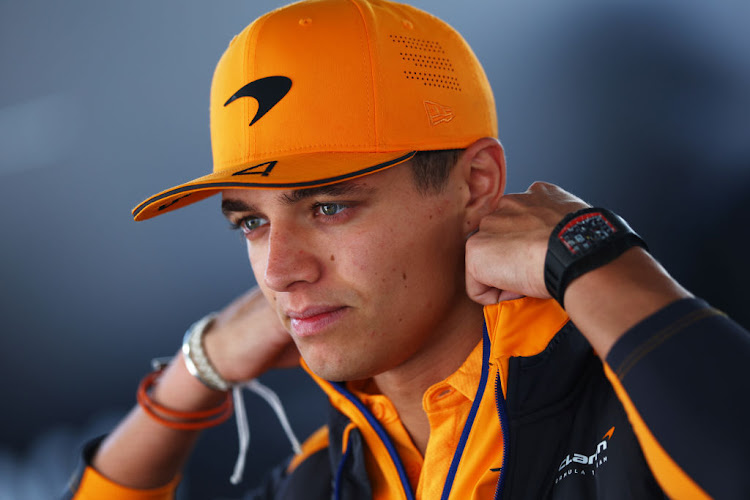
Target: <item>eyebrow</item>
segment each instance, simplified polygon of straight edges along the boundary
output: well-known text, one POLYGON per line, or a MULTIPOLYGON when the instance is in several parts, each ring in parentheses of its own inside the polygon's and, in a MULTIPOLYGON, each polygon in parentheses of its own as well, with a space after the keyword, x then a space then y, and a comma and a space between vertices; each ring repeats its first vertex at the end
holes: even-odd
POLYGON ((311 198, 319 196, 342 196, 356 194, 360 195, 366 192, 371 192, 375 189, 366 187, 362 185, 349 182, 348 182, 315 187, 295 190, 290 193, 284 193, 279 197, 285 204, 293 204, 311 198))
POLYGON ((257 211, 254 206, 248 204, 241 200, 235 199, 223 199, 221 205, 221 210, 224 216, 228 218, 231 213, 244 212, 253 212, 257 211))
MULTIPOLYGON (((360 195, 364 193, 374 192, 374 188, 368 187, 350 182, 344 182, 336 184, 294 190, 289 193, 283 193, 279 195, 279 200, 286 205, 291 205, 307 199, 319 196, 343 196, 355 194, 360 195)), ((258 209, 253 205, 239 199, 226 198, 222 200, 221 209, 224 216, 229 217, 230 213, 245 212, 258 212, 258 209)))

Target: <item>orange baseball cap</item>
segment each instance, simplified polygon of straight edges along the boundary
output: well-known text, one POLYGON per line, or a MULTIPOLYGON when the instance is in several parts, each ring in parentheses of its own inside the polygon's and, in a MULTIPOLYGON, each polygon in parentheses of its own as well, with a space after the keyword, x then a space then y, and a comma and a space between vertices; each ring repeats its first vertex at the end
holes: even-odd
POLYGON ((214 172, 155 194, 133 209, 134 220, 144 220, 187 205, 229 188, 298 189, 336 183, 376 172, 409 160, 418 151, 463 148, 482 137, 498 137, 494 98, 488 80, 473 51, 459 33, 436 17, 410 6, 381 0, 312 0, 289 5, 258 18, 231 41, 215 69, 209 105, 214 172))

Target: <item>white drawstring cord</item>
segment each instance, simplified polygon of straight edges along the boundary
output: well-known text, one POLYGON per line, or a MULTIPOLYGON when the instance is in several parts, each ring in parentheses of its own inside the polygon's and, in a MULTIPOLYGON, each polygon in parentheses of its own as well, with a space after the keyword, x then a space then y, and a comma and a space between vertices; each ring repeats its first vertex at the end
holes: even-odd
POLYGON ((262 384, 257 379, 253 379, 245 384, 247 388, 259 395, 269 404, 274 411, 282 426, 295 454, 302 454, 301 446, 291 427, 290 423, 287 417, 280 399, 274 391, 262 384))
POLYGON ((292 429, 280 400, 276 393, 256 379, 253 379, 244 383, 236 385, 232 388, 238 430, 239 446, 239 453, 230 482, 235 485, 240 483, 242 479, 250 440, 250 433, 247 415, 242 394, 242 389, 247 388, 260 396, 271 406, 282 426, 291 444, 295 454, 301 453, 301 446, 292 429))
POLYGON ((235 485, 241 482, 244 471, 247 450, 249 446, 250 434, 248 421, 242 394, 242 385, 237 385, 232 388, 235 410, 235 415, 238 429, 239 447, 239 453, 237 458, 232 476, 230 478, 230 482, 235 485))

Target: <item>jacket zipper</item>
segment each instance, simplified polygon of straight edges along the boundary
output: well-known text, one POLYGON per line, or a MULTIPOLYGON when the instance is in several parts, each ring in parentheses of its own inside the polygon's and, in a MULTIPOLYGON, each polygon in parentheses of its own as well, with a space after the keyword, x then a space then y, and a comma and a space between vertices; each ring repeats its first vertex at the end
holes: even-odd
POLYGON ((468 439, 473 426, 474 420, 479 409, 488 382, 490 349, 490 343, 486 323, 483 329, 482 373, 474 400, 466 421, 451 463, 440 500, 448 500, 451 492, 456 473, 468 439))
POLYGON ((501 390, 500 377, 499 370, 496 379, 495 387, 496 399, 496 403, 498 415, 500 421, 503 440, 502 447, 503 447, 502 458, 502 462, 494 499, 499 500, 502 494, 504 485, 505 473, 507 469, 508 445, 508 427, 506 407, 506 402, 501 390))
MULTIPOLYGON (((489 335, 485 324, 483 331, 482 373, 476 395, 460 438, 459 443, 455 451, 440 500, 447 500, 452 489, 453 481, 477 412, 479 408, 488 380, 490 347, 489 335)), ((366 418, 388 450, 392 462, 397 469, 405 496, 407 500, 416 500, 410 484, 403 465, 394 446, 383 427, 361 401, 348 390, 343 382, 330 382, 335 389, 353 404, 366 418)), ((506 431, 503 426, 504 448, 504 455, 506 450, 505 441, 506 431)), ((505 461, 502 462, 500 479, 502 479, 505 461)), ((505 419, 501 417, 501 426, 505 425, 505 419)), ((500 409, 500 400, 496 398, 497 403, 500 409)), ((496 491, 495 499, 499 498, 496 491)), ((499 481, 498 491, 501 485, 499 481)), ((499 384, 499 375, 497 380, 499 384)))
MULTIPOLYGON (((392 462, 398 472, 404 495, 407 500, 415 500, 405 469, 396 451, 396 449, 383 427, 361 401, 348 390, 342 382, 331 382, 332 386, 355 406, 366 419, 375 431, 385 446, 388 452, 392 462)), ((338 476, 335 483, 340 484, 338 476)), ((342 469, 340 466, 339 474, 342 469)))
POLYGON ((346 451, 340 460, 337 469, 333 484, 334 491, 333 494, 333 500, 341 500, 341 479, 343 474, 343 470, 346 463, 348 459, 350 452, 351 446, 347 446, 346 451))

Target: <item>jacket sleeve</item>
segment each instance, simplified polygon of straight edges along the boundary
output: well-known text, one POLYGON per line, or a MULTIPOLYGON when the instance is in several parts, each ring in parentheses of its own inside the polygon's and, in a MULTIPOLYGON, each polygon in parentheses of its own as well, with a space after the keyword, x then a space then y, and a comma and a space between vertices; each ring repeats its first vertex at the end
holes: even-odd
POLYGON ((104 435, 86 444, 83 451, 83 460, 71 479, 62 497, 63 500, 169 500, 173 499, 181 477, 176 477, 167 485, 153 489, 141 490, 125 487, 110 480, 99 473, 90 465, 91 460, 104 437, 104 435))
MULTIPOLYGON (((329 477, 330 473, 326 451, 328 444, 328 428, 324 425, 306 439, 302 446, 302 453, 296 455, 274 469, 268 474, 264 482, 254 490, 246 494, 243 498, 254 500, 285 498, 298 498, 315 490, 316 485, 321 485, 325 488, 329 487, 329 481, 320 481, 320 477, 329 477), (296 472, 295 481, 290 481, 291 472, 296 472), (289 487, 292 482, 296 489, 289 487)), ((72 477, 61 500, 172 500, 182 476, 177 477, 165 486, 154 489, 142 490, 125 487, 110 480, 99 473, 91 466, 91 462, 105 436, 101 436, 84 445, 81 463, 72 477)), ((309 497, 312 498, 329 498, 330 494, 327 489, 325 495, 309 497)))
POLYGON ((605 371, 629 417, 650 467, 662 487, 671 498, 700 498, 743 499, 750 498, 750 456, 747 449, 750 441, 750 334, 722 313, 698 299, 685 299, 673 303, 632 328, 614 345, 607 357, 605 371))

